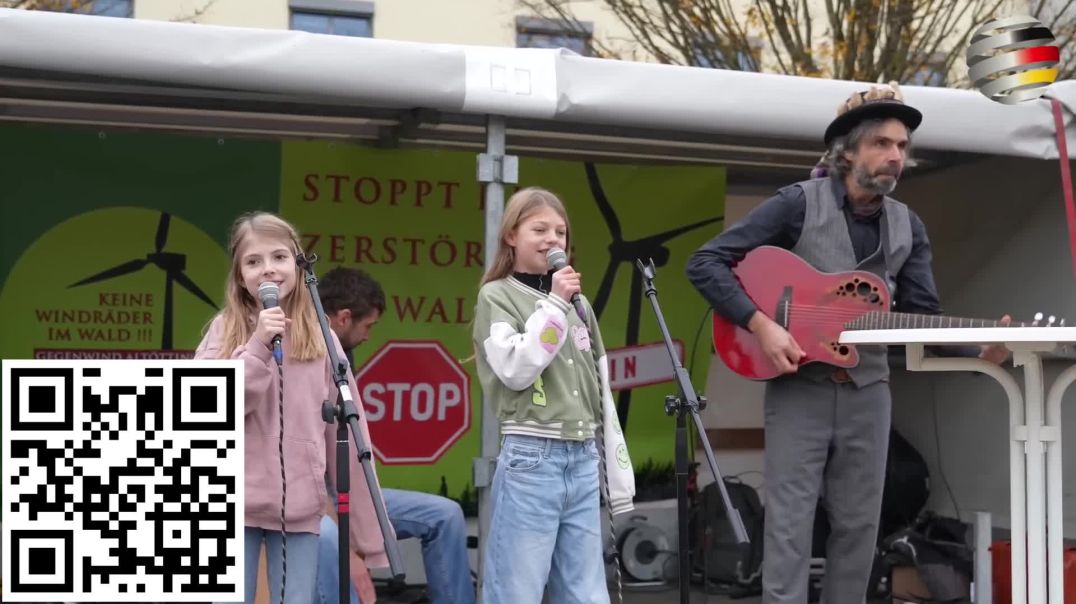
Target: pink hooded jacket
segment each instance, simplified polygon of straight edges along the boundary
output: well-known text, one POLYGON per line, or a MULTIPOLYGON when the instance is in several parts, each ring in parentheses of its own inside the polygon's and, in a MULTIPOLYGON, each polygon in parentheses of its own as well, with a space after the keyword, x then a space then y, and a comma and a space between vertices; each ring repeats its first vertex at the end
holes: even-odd
MULTIPOLYGON (((283 367, 284 401, 284 462, 287 484, 286 531, 317 533, 328 502, 325 480, 326 472, 335 483, 336 425, 323 422, 321 408, 324 399, 336 403, 337 393, 326 359, 302 362, 291 360, 286 355, 283 367)), ((253 336, 246 344, 231 352, 230 358, 244 361, 245 381, 245 526, 280 531, 281 481, 279 455, 279 373, 270 349, 253 336)), ((350 482, 350 546, 362 555, 368 567, 388 567, 384 545, 367 485, 358 462, 354 443, 349 436, 350 482)), ((217 316, 194 354, 196 359, 220 358, 221 317, 217 316)), ((359 411, 362 435, 368 445, 371 441, 365 415, 353 376, 347 371, 351 394, 359 411)), ((340 359, 347 360, 335 334, 330 331, 340 359)), ((283 350, 288 351, 289 341, 286 332, 282 340, 283 350)))

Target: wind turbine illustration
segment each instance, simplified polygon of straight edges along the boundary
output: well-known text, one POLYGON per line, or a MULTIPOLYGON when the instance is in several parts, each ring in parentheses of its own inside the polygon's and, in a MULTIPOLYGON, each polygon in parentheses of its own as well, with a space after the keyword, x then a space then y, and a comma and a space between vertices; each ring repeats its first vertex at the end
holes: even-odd
MULTIPOLYGON (((636 259, 653 260, 656 267, 666 266, 670 257, 670 251, 665 243, 683 234, 713 223, 724 221, 724 216, 719 216, 679 227, 660 233, 633 240, 625 240, 619 220, 603 189, 595 165, 586 161, 584 165, 590 190, 600 212, 609 229, 612 240, 609 246, 609 262, 592 305, 599 320, 608 301, 614 281, 621 263, 628 263, 631 274, 631 282, 625 346, 638 344, 643 293, 640 273, 632 268, 636 259)), ((618 414, 622 429, 626 430, 632 391, 628 389, 618 392, 618 414)))
POLYGON ((155 248, 153 252, 146 254, 145 258, 131 260, 100 272, 68 286, 70 288, 107 280, 138 271, 152 263, 165 272, 165 296, 164 317, 161 350, 171 350, 173 339, 173 283, 176 282, 185 289, 215 309, 219 310, 215 303, 185 274, 186 262, 186 254, 162 251, 167 241, 170 223, 170 213, 162 212, 158 223, 155 241, 155 248))

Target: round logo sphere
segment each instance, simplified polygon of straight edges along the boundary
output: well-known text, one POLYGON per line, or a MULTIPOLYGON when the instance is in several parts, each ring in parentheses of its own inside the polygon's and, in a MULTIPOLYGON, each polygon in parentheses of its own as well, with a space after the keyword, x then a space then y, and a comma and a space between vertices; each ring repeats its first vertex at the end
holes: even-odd
POLYGON ((1005 104, 1013 104, 1038 98, 1044 93, 1047 86, 1056 80, 1060 55, 1053 33, 1038 20, 1029 16, 1013 16, 989 20, 978 28, 972 36, 966 55, 970 79, 978 90, 993 101, 1005 104))

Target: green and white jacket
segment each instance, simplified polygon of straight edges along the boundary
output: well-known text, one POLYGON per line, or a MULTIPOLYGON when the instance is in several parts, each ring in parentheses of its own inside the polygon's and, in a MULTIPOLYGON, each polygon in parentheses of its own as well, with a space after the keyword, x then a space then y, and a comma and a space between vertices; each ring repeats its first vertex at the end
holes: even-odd
POLYGON ((512 276, 485 284, 478 294, 473 336, 476 353, 477 372, 484 391, 499 418, 502 434, 517 434, 567 440, 584 440, 594 437, 597 413, 602 413, 611 509, 614 514, 632 511, 635 492, 634 473, 609 386, 609 368, 599 328, 588 301, 583 298, 588 320, 584 324, 569 303, 548 291, 550 276, 534 276, 538 289, 512 276))

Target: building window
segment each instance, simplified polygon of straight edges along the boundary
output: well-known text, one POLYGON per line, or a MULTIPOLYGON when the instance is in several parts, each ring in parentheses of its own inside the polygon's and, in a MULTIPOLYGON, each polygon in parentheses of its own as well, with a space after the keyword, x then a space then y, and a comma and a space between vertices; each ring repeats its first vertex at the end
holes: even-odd
MULTIPOLYGON (((749 38, 748 43, 749 47, 737 50, 735 63, 726 68, 743 71, 758 71, 758 67, 763 48, 762 40, 755 38, 749 38)), ((692 58, 695 66, 706 68, 715 68, 720 67, 720 62, 715 59, 719 56, 719 49, 710 41, 714 38, 709 34, 704 34, 704 39, 693 46, 692 58)))
MULTIPOLYGON (((736 56, 736 64, 728 68, 743 71, 758 71, 757 66, 757 61, 749 51, 745 50, 738 50, 736 56)), ((695 66, 707 68, 716 68, 715 62, 710 60, 708 53, 697 48, 694 52, 695 66)))
POLYGON ((31 9, 54 12, 61 12, 82 14, 126 18, 133 18, 133 0, 49 0, 30 5, 31 9))
POLYGON ((373 21, 374 7, 373 2, 350 0, 289 0, 290 14, 290 29, 313 33, 359 37, 373 37, 373 21))
POLYGON ((573 25, 563 21, 532 17, 516 17, 516 47, 521 48, 566 48, 584 56, 592 56, 591 41, 593 34, 593 25, 586 22, 579 22, 582 31, 573 28, 573 25))
POLYGON ((943 86, 947 78, 947 72, 945 62, 946 57, 945 53, 935 53, 915 72, 909 76, 907 83, 911 85, 926 86, 943 86))
POLYGON ((133 17, 133 0, 94 0, 90 5, 87 13, 93 15, 114 17, 129 18, 133 17))

